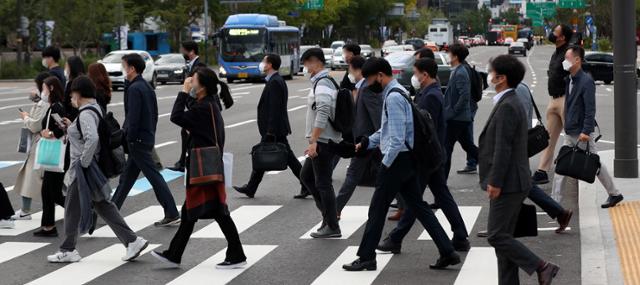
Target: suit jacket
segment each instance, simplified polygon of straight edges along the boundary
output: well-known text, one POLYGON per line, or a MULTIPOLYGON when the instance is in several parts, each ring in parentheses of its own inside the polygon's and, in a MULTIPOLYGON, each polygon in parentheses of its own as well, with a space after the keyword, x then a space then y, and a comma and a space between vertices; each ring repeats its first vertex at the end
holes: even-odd
POLYGON ((444 103, 445 111, 445 118, 447 121, 454 120, 452 121, 470 122, 473 120, 473 116, 471 108, 471 87, 469 74, 463 63, 453 70, 445 93, 445 99, 444 103))
POLYGON ((134 80, 125 84, 124 95, 125 120, 123 124, 123 128, 126 135, 127 142, 138 142, 147 145, 155 145, 155 135, 158 119, 158 110, 156 94, 150 85, 139 74, 134 80))
POLYGON ((257 110, 258 114, 257 119, 258 127, 260 135, 264 136, 268 133, 278 136, 286 136, 292 133, 288 117, 287 109, 288 93, 287 86, 284 80, 279 73, 274 73, 266 84, 258 104, 257 110))
POLYGON ((359 92, 355 103, 355 118, 353 128, 353 135, 355 139, 361 136, 369 136, 376 132, 381 126, 383 95, 374 93, 367 88, 366 80, 357 92, 359 92))
POLYGON ((502 189, 502 193, 515 193, 529 191, 531 187, 530 178, 529 162, 527 150, 527 135, 528 127, 524 107, 515 93, 512 89, 502 97, 494 107, 482 132, 479 139, 479 176, 482 189, 486 190, 488 184, 502 189))
POLYGON ((192 64, 187 65, 187 72, 188 76, 193 76, 193 74, 192 74, 194 70, 196 65, 200 62, 200 58, 198 56, 193 62, 192 64))
POLYGON ((575 75, 566 79, 565 102, 564 108, 565 116, 565 120, 564 129, 566 134, 570 135, 577 136, 583 133, 588 135, 594 132, 596 123, 595 121, 596 109, 596 89, 594 81, 589 75, 580 69, 575 75), (573 86, 569 92, 572 80, 573 86))

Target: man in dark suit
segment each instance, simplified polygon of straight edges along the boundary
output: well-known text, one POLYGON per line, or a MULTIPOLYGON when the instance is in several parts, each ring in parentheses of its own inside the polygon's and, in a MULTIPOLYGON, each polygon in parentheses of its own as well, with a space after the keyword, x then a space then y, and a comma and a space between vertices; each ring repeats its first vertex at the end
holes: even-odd
MULTIPOLYGON (((181 52, 184 58, 187 62, 187 65, 185 67, 184 73, 186 77, 191 77, 193 72, 197 66, 201 65, 198 54, 198 45, 193 41, 184 41, 181 46, 181 52)), ((167 168, 174 171, 184 172, 185 168, 185 161, 189 140, 189 134, 185 129, 181 129, 181 152, 179 160, 175 163, 173 167, 167 168)), ((191 105, 192 101, 187 103, 187 109, 191 105)))
MULTIPOLYGON (((261 136, 261 142, 269 141, 273 141, 286 144, 288 152, 288 165, 294 175, 299 179, 299 177, 302 166, 293 152, 288 142, 287 137, 291 133, 291 129, 288 117, 287 109, 288 93, 287 86, 282 76, 278 73, 281 63, 280 55, 272 54, 268 54, 260 64, 260 71, 266 75, 266 84, 258 104, 257 113, 258 111, 257 119, 258 129, 261 136)), ((235 190, 251 198, 253 198, 264 175, 263 171, 252 170, 249 182, 242 187, 234 186, 235 190)), ((306 189, 302 186, 302 192, 307 193, 306 189)))
POLYGON ((519 267, 530 275, 537 271, 539 284, 550 284, 560 268, 556 265, 543 260, 517 240, 513 236, 521 206, 531 187, 527 148, 527 135, 528 127, 525 110, 514 90, 523 79, 525 72, 525 66, 515 58, 509 55, 502 55, 495 58, 490 64, 490 72, 488 78, 489 85, 494 86, 497 94, 493 99, 494 107, 479 138, 479 175, 481 188, 489 193, 490 203, 488 223, 488 243, 495 248, 498 264, 499 284, 519 284, 519 267))

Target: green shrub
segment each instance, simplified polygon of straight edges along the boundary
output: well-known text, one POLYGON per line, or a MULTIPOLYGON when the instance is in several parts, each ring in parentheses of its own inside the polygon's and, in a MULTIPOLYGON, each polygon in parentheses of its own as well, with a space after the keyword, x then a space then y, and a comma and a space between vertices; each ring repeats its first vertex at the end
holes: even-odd
POLYGON ((31 65, 18 65, 16 61, 6 61, 0 62, 0 79, 27 79, 34 78, 39 72, 43 70, 41 66, 39 61, 32 60, 31 65))
POLYGON ((599 50, 605 52, 611 52, 613 48, 612 45, 612 44, 609 38, 604 38, 604 37, 597 40, 599 50))

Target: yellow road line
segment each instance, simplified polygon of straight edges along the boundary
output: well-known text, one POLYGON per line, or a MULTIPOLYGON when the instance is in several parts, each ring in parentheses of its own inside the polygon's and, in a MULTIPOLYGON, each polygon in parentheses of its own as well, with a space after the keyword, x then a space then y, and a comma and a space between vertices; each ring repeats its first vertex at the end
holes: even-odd
POLYGON ((640 284, 640 201, 622 203, 617 206, 609 209, 612 220, 613 226, 616 237, 616 242, 625 283, 626 284, 640 284))

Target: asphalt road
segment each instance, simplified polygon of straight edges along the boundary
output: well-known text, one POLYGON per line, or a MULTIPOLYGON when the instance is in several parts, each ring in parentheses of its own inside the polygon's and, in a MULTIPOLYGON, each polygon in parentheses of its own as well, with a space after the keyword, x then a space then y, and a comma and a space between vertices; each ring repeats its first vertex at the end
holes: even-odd
MULTIPOLYGON (((125 250, 108 231, 101 230, 99 236, 79 238, 78 249, 84 260, 78 264, 64 265, 46 263, 45 256, 54 253, 61 242, 60 238, 35 238, 32 234, 39 224, 39 218, 30 222, 18 221, 19 231, 0 230, 0 284, 23 284, 29 282, 55 284, 89 283, 94 284, 162 284, 170 282, 174 284, 312 284, 495 284, 496 273, 493 251, 485 240, 474 235, 485 228, 488 212, 488 200, 479 187, 477 175, 457 175, 454 170, 464 167, 465 153, 456 146, 449 185, 467 222, 472 248, 471 253, 463 254, 463 264, 441 271, 428 270, 428 264, 436 261, 438 254, 435 245, 421 236, 424 230, 417 224, 406 238, 400 255, 378 255, 378 272, 346 273, 339 266, 356 258, 355 250, 360 241, 373 188, 359 187, 343 213, 342 227, 344 239, 330 240, 314 240, 303 237, 319 223, 320 215, 312 199, 294 201, 291 197, 299 191, 299 184, 289 171, 266 175, 255 198, 249 199, 228 189, 228 203, 240 232, 250 264, 245 270, 224 272, 214 269, 213 264, 221 261, 226 243, 213 221, 199 221, 184 255, 181 269, 165 269, 147 253, 136 262, 124 264, 118 261, 125 250)), ((251 168, 249 150, 259 139, 256 123, 256 107, 262 88, 261 83, 241 83, 230 85, 236 103, 231 109, 222 111, 226 127, 226 151, 234 154, 233 184, 243 184, 248 180, 251 168)), ((577 193, 568 193, 563 206, 575 209, 568 233, 558 235, 552 231, 557 224, 544 214, 538 215, 539 237, 520 239, 541 257, 562 266, 556 284, 580 284, 580 247, 577 193)), ((13 185, 19 165, 11 165, 11 161, 22 161, 24 157, 16 152, 16 144, 21 124, 16 121, 18 107, 29 110, 29 102, 25 99, 31 83, 0 83, 0 180, 6 186, 13 185)), ((153 228, 152 222, 162 217, 155 197, 141 179, 135 195, 128 198, 121 212, 135 231, 160 249, 166 248, 176 228, 153 228)), ((179 156, 179 129, 169 121, 169 113, 180 85, 167 85, 158 87, 157 93, 160 118, 156 137, 157 151, 165 165, 172 165, 179 156)), ((289 97, 288 107, 293 134, 289 139, 296 154, 302 156, 306 143, 304 136, 305 105, 310 83, 302 76, 288 81, 289 97)), ((540 109, 545 110, 548 99, 546 91, 546 69, 553 47, 534 47, 528 58, 520 58, 528 67, 525 79, 531 86, 540 109)), ((600 149, 612 149, 613 132, 613 87, 598 85, 597 117, 604 134, 600 149)), ((471 49, 470 62, 484 69, 489 58, 507 52, 507 47, 479 47, 471 49)), ((487 93, 480 105, 475 124, 476 139, 492 108, 491 93, 487 93)), ((182 177, 164 171, 177 203, 181 204, 185 197, 182 177)), ((334 173, 333 187, 338 190, 343 181, 348 161, 342 160, 334 173)), ((122 92, 114 92, 111 108, 117 118, 123 118, 122 92)), ((521 273, 522 284, 537 284, 537 278, 521 273)), ((9 195, 15 208, 20 208, 19 194, 10 190, 9 195)), ((35 199, 32 209, 40 212, 40 203, 35 199)), ((390 221, 385 228, 385 234, 396 224, 390 221)), ((538 158, 532 158, 532 170, 537 166, 538 158)), ((57 223, 60 232, 64 222, 60 219, 57 223)), ((432 201, 429 191, 424 199, 432 201)), ((543 185, 545 190, 550 191, 550 185, 543 185)), ((111 181, 114 189, 117 181, 111 181)))

